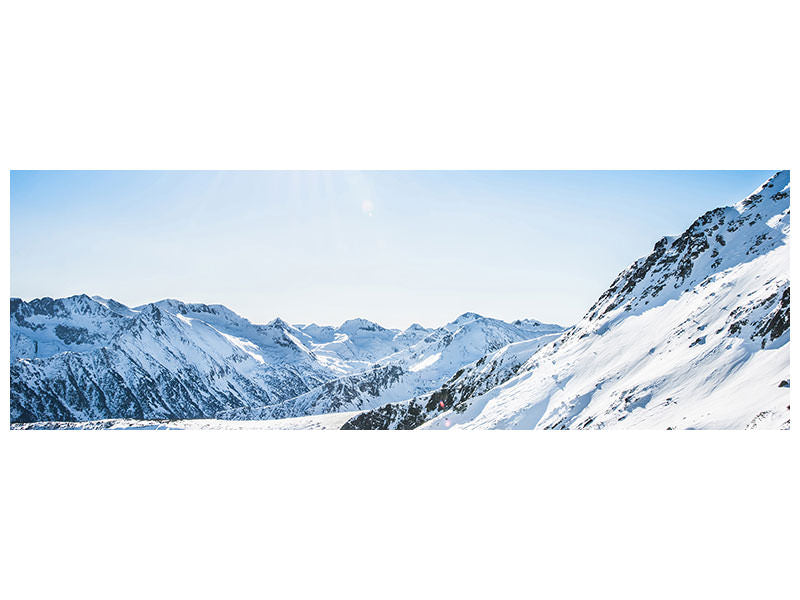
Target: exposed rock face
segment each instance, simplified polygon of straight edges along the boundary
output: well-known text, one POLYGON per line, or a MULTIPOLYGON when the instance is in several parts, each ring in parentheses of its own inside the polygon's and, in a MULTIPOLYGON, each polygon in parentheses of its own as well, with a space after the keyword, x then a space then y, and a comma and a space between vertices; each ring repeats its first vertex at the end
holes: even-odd
POLYGON ((748 260, 767 253, 785 243, 784 225, 789 228, 789 172, 783 170, 763 184, 761 188, 734 207, 724 207, 709 211, 697 219, 683 234, 676 238, 664 237, 656 243, 651 254, 637 261, 618 276, 609 288, 588 311, 586 319, 595 320, 621 307, 624 311, 643 310, 676 298, 684 291, 697 285, 714 273, 718 273, 748 260))
POLYGON ((429 393, 400 402, 386 404, 358 414, 343 424, 342 429, 415 429, 440 414, 451 410, 458 415, 465 410, 468 400, 474 396, 485 392, 503 383, 515 375, 530 357, 540 348, 558 336, 557 332, 529 341, 512 343, 461 368, 440 388, 429 393))

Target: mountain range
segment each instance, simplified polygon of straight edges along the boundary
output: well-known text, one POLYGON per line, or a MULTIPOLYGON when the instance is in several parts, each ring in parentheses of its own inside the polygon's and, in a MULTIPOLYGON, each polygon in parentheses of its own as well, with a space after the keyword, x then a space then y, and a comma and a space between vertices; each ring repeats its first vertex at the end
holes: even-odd
POLYGON ((658 239, 652 251, 619 274, 578 323, 568 328, 528 319, 506 322, 469 312, 436 329, 413 325, 401 332, 364 319, 352 319, 337 326, 291 325, 279 319, 258 326, 223 306, 165 300, 135 307, 97 296, 81 295, 58 299, 11 300, 11 420, 15 427, 263 427, 270 428, 416 429, 781 428, 789 428, 789 276, 790 188, 788 171, 780 171, 738 204, 703 213, 679 236, 658 239))
POLYGON ((437 330, 413 325, 403 331, 386 328, 364 319, 348 320, 338 327, 290 324, 278 318, 264 325, 255 325, 221 305, 188 304, 175 300, 164 300, 132 308, 110 299, 81 295, 58 299, 44 298, 26 302, 16 298, 11 300, 11 422, 82 421, 101 419, 162 419, 232 418, 255 419, 300 416, 374 407, 437 387, 461 365, 512 342, 531 339, 550 340, 563 328, 526 319, 509 323, 468 312, 437 330))

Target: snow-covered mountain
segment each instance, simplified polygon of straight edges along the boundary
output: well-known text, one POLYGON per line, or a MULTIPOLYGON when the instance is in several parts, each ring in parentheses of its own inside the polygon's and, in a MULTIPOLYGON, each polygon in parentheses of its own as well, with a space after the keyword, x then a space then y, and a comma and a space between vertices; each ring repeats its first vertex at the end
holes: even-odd
POLYGON ((389 329, 364 319, 350 319, 338 327, 310 325, 293 326, 280 319, 258 326, 222 305, 191 304, 171 299, 131 308, 110 299, 81 295, 55 300, 46 298, 25 302, 16 298, 11 300, 11 421, 83 421, 99 419, 186 419, 245 413, 252 415, 272 413, 295 416, 345 410, 353 406, 371 408, 386 393, 388 399, 406 398, 406 393, 427 391, 463 363, 518 338, 553 329, 530 320, 514 325, 479 317, 486 330, 480 334, 476 319, 468 319, 464 327, 447 326, 437 331, 413 325, 404 331, 389 329), (460 341, 444 352, 444 359, 430 358, 437 348, 447 348, 455 334, 460 341))
POLYGON ((510 323, 472 313, 467 313, 440 328, 430 331, 419 341, 407 348, 393 353, 379 360, 369 369, 330 381, 306 393, 277 404, 272 404, 255 409, 245 408, 218 413, 218 418, 239 420, 246 419, 272 419, 374 408, 390 402, 404 400, 437 388, 448 379, 461 367, 512 343, 527 340, 537 347, 555 338, 563 331, 562 327, 531 320, 520 320, 510 323))
MULTIPOLYGON (((445 407, 421 426, 425 428, 532 428, 555 429, 609 428, 789 428, 789 263, 790 199, 789 172, 778 172, 747 198, 735 205, 706 212, 679 237, 659 239, 650 255, 640 259, 622 272, 576 326, 532 356, 516 375, 492 389, 445 407)), ((379 422, 379 413, 350 420, 352 427, 369 418, 381 425, 396 426, 396 421, 379 422)))
POLYGON ((11 319, 10 323, 11 345, 11 362, 15 361, 19 358, 47 357, 69 350, 80 352, 94 349, 108 343, 125 323, 125 315, 106 302, 102 303, 83 295, 59 299, 43 298, 25 302, 16 298, 11 299, 11 319))
POLYGON ((223 409, 278 401, 306 391, 333 377, 332 373, 317 361, 307 349, 295 343, 279 329, 264 325, 256 343, 221 331, 205 321, 178 312, 174 314, 155 303, 138 308, 133 317, 120 317, 117 331, 94 348, 79 352, 72 350, 55 354, 45 358, 20 358, 11 365, 11 421, 64 420, 68 421, 104 418, 195 418, 210 416, 223 409))
POLYGON ((548 342, 558 337, 559 333, 551 333, 532 340, 511 343, 494 352, 460 368, 442 385, 425 394, 402 401, 383 404, 371 410, 361 410, 341 425, 341 429, 412 429, 417 428, 442 413, 451 409, 457 413, 463 412, 467 402, 471 397, 485 392, 513 377, 531 356, 548 342))

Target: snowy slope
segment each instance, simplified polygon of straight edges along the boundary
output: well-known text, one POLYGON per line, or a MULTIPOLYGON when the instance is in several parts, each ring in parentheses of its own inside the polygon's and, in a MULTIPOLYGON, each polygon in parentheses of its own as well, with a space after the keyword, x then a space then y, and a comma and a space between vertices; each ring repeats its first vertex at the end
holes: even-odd
POLYGON ((345 412, 286 419, 257 421, 253 420, 239 421, 208 419, 164 420, 144 419, 109 419, 77 422, 73 421, 48 421, 29 423, 11 423, 11 429, 20 430, 331 430, 340 429, 347 420, 353 417, 355 413, 345 412))
POLYGON ((358 412, 343 424, 342 429, 414 429, 446 410, 452 409, 456 412, 461 412, 467 407, 466 403, 471 397, 485 392, 513 377, 531 356, 540 348, 560 335, 559 333, 549 333, 535 339, 510 344, 469 364, 462 366, 442 386, 422 395, 403 401, 384 404, 375 408, 358 412))
POLYGON ((533 339, 538 347, 559 334, 564 328, 531 320, 508 323, 472 313, 468 313, 438 329, 429 332, 416 344, 381 359, 368 369, 330 381, 307 393, 280 403, 254 409, 240 409, 218 413, 217 418, 236 419, 273 419, 334 412, 363 410, 380 406, 389 402, 403 401, 438 388, 460 368, 511 343, 533 339))
POLYGON ((789 428, 789 172, 779 172, 741 203, 705 213, 679 237, 659 240, 652 253, 624 270, 578 324, 559 339, 536 352, 514 378, 452 409, 443 410, 422 428, 789 428))

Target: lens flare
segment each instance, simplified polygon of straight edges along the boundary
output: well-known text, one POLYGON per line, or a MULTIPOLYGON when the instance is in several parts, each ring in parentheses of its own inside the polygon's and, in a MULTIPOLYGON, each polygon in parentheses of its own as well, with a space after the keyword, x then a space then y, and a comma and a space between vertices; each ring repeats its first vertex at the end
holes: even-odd
POLYGON ((364 213, 371 217, 373 215, 374 205, 371 199, 366 199, 362 201, 361 209, 364 213))

